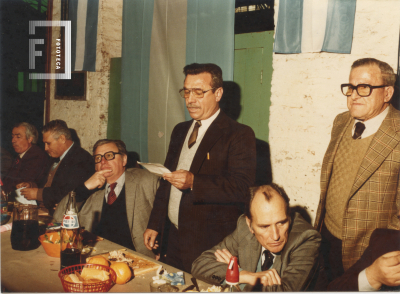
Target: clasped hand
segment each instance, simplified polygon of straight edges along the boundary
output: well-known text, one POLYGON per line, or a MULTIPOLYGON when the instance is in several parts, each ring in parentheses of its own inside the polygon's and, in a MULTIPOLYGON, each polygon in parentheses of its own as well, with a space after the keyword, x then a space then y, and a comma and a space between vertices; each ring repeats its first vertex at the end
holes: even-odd
MULTIPOLYGON (((281 285, 281 279, 276 270, 274 269, 264 271, 255 273, 244 270, 240 271, 239 276, 239 283, 244 283, 252 285, 255 285, 259 283, 265 286, 281 285)), ((217 261, 222 262, 228 264, 232 256, 228 249, 224 249, 220 250, 216 250, 215 254, 217 261)))

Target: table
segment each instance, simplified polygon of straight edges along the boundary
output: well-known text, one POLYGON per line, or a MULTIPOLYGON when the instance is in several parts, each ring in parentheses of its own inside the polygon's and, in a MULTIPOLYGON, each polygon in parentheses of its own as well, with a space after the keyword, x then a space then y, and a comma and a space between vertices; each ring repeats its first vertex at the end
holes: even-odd
MULTIPOLYGON (((64 292, 58 274, 60 267, 60 262, 59 258, 50 257, 45 252, 42 246, 34 250, 28 251, 17 251, 12 249, 10 240, 11 230, 0 234, 1 242, 1 278, 2 290, 13 292, 64 292)), ((150 285, 152 278, 156 274, 156 270, 133 278, 127 283, 123 285, 116 284, 111 288, 109 292, 150 292, 150 285)), ((122 246, 105 239, 95 244, 95 251, 90 255, 96 255, 105 253, 114 250, 118 250, 123 248, 122 246)), ((186 285, 177 287, 182 290, 191 285, 191 281, 192 275, 184 272, 184 276, 186 285)), ((161 265, 169 272, 177 272, 181 270, 157 261, 151 260, 161 265)), ((211 285, 205 282, 198 280, 199 290, 205 290, 211 285)), ((128 249, 126 250, 146 259, 150 259, 149 258, 137 252, 128 249)))

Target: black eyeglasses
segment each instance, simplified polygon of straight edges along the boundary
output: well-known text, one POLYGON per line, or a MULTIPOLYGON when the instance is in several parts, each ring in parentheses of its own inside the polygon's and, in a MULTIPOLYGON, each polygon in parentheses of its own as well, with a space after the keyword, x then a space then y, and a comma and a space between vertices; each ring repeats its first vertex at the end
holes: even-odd
POLYGON ((197 98, 203 98, 205 93, 211 90, 215 89, 216 88, 212 88, 204 91, 202 89, 198 88, 194 88, 190 89, 183 89, 179 90, 179 92, 182 98, 186 99, 189 98, 191 92, 192 92, 194 97, 197 98))
POLYGON ((121 153, 117 152, 110 151, 105 153, 104 154, 104 155, 99 154, 95 155, 93 155, 94 160, 96 164, 101 162, 103 157, 108 161, 112 160, 114 159, 116 154, 120 154, 121 156, 121 153))
POLYGON ((351 84, 343 84, 342 83, 341 88, 343 95, 347 96, 351 96, 354 90, 356 90, 357 94, 362 97, 366 97, 370 95, 373 89, 386 87, 387 85, 376 86, 372 86, 368 84, 360 84, 356 86, 354 86, 351 84))

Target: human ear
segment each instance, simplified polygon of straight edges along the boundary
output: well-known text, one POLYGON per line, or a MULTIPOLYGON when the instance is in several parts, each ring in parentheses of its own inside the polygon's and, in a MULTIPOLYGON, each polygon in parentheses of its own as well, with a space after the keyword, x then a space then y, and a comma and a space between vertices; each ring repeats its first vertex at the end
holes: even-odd
POLYGON ((253 235, 254 233, 254 232, 251 226, 251 221, 246 215, 245 219, 246 217, 246 223, 249 228, 250 231, 253 235))

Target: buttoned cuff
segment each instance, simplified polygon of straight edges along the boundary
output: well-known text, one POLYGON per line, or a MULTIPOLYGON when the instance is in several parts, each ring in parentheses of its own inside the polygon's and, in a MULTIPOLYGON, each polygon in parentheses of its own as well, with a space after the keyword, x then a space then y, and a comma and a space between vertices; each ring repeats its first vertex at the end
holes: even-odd
POLYGON ((39 188, 41 189, 38 189, 37 194, 37 201, 39 201, 43 202, 43 188, 39 188))
POLYGON ((359 273, 358 278, 358 290, 361 291, 377 291, 376 289, 371 286, 366 275, 366 269, 365 269, 359 273))

